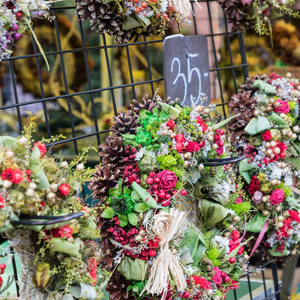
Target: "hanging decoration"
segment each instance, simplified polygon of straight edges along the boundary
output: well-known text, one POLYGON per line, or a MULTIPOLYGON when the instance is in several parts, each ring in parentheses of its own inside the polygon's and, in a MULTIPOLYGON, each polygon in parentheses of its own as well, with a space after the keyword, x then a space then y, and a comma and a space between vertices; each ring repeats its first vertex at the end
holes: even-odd
POLYGON ((48 19, 50 21, 54 19, 48 12, 50 5, 53 1, 41 0, 35 1, 31 0, 19 1, 1 0, 0 3, 0 61, 6 58, 10 57, 13 51, 12 48, 16 46, 16 43, 27 30, 31 30, 33 36, 41 53, 42 53, 47 65, 49 70, 49 66, 47 60, 42 48, 33 31, 31 27, 31 12, 36 12, 40 18, 41 17, 48 19))
POLYGON ((300 84, 298 79, 291 78, 291 73, 283 77, 273 73, 269 76, 261 75, 247 79, 246 83, 241 85, 240 93, 233 96, 229 104, 233 114, 240 110, 240 115, 232 119, 227 125, 231 135, 232 142, 238 145, 245 153, 246 159, 239 164, 239 172, 245 182, 245 188, 256 210, 249 218, 246 231, 258 234, 256 247, 260 246, 260 250, 273 257, 279 257, 294 254, 299 250, 300 210, 298 199, 300 195, 299 182, 299 164, 300 146, 299 140, 300 127, 299 114, 300 84))
POLYGON ((217 123, 209 116, 213 106, 182 107, 178 101, 162 100, 158 95, 156 99, 145 98, 141 104, 134 99, 128 110, 114 117, 114 124, 111 128, 112 133, 100 147, 100 155, 103 163, 97 167, 89 185, 98 213, 97 219, 102 238, 99 244, 103 254, 100 263, 111 275, 106 289, 113 300, 132 299, 143 299, 147 297, 156 297, 160 299, 225 299, 227 291, 237 288, 240 275, 248 269, 247 264, 248 256, 243 247, 244 215, 251 207, 249 200, 240 201, 244 194, 240 188, 240 178, 237 178, 233 162, 239 159, 231 157, 230 145, 222 128, 228 120, 217 123))
POLYGON ((171 21, 176 20, 179 26, 181 32, 180 25, 183 22, 191 23, 188 18, 192 11, 191 6, 188 0, 178 1, 171 1, 165 0, 161 1, 153 0, 149 1, 139 0, 122 1, 112 0, 83 0, 77 4, 76 11, 82 21, 88 19, 93 30, 95 30, 100 34, 108 34, 113 37, 117 43, 126 43, 142 34, 145 35, 154 35, 152 34, 164 35, 171 21))
MULTIPOLYGON (((76 298, 95 299, 98 293, 95 287, 97 283, 98 261, 102 253, 93 240, 99 237, 93 210, 86 207, 78 196, 83 183, 88 180, 93 171, 85 166, 87 149, 73 161, 68 163, 59 156, 49 156, 44 142, 50 142, 50 140, 42 140, 36 143, 32 143, 32 134, 36 128, 32 117, 29 123, 24 128, 24 133, 17 138, 6 136, 0 136, 0 230, 9 241, 10 245, 19 256, 22 263, 22 273, 18 283, 20 287, 20 299, 42 299, 46 296, 54 299, 72 299, 76 298)), ((59 137, 53 137, 51 141, 55 141, 59 137)))
POLYGON ((240 0, 236 1, 226 0, 216 0, 221 6, 223 8, 228 22, 232 24, 234 30, 241 31, 245 29, 253 29, 260 35, 272 35, 271 20, 287 15, 294 17, 298 17, 300 16, 298 12, 293 11, 291 7, 295 4, 295 0, 268 1, 250 0, 240 0))

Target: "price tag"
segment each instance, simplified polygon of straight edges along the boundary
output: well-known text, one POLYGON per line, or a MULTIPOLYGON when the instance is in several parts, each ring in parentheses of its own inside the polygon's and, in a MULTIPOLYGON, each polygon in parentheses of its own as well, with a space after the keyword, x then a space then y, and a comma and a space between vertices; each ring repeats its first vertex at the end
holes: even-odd
POLYGON ((209 68, 208 45, 206 36, 197 35, 195 36, 184 36, 180 34, 167 37, 164 41, 163 46, 163 54, 165 86, 165 96, 173 99, 180 98, 182 104, 190 106, 193 104, 196 105, 202 104, 207 106, 210 102, 210 83, 209 68), (207 96, 205 101, 202 100, 203 94, 207 96))

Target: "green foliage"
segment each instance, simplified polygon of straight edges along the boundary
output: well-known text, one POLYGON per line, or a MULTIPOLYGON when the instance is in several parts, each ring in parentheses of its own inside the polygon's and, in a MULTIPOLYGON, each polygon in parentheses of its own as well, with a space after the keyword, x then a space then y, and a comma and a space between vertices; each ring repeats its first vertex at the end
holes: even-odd
POLYGON ((206 253, 207 258, 211 260, 214 266, 215 267, 219 266, 221 262, 218 258, 220 254, 220 250, 216 247, 213 247, 209 249, 206 253))

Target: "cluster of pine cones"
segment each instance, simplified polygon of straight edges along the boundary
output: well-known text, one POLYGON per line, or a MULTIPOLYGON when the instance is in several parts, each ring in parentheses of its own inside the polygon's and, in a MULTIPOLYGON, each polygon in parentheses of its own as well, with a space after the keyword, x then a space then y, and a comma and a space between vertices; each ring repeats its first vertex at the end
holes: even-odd
POLYGON ((248 78, 244 84, 241 84, 238 93, 233 95, 228 105, 232 115, 236 115, 240 113, 240 115, 232 119, 226 126, 230 133, 230 139, 233 144, 237 144, 241 141, 246 139, 248 136, 244 130, 247 125, 254 117, 254 112, 256 105, 256 101, 254 95, 259 89, 253 86, 255 80, 262 80, 267 82, 268 78, 266 75, 257 75, 256 77, 252 77, 248 78))
POLYGON ((81 20, 89 19, 89 20, 93 30, 97 30, 98 33, 108 34, 114 37, 115 41, 119 43, 126 43, 130 41, 136 34, 134 30, 122 30, 123 23, 123 19, 117 12, 118 10, 113 6, 115 2, 111 2, 106 4, 99 0, 81 0, 76 7, 76 11, 81 20))

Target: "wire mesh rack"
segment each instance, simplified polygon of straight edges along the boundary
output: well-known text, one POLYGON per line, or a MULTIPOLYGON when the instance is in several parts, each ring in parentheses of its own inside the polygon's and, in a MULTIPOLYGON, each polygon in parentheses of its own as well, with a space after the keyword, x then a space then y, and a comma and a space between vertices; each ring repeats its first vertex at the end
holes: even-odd
MULTIPOLYGON (((114 44, 108 35, 99 35, 89 29, 88 21, 81 22, 75 14, 75 4, 66 1, 53 5, 51 10, 55 20, 49 24, 37 18, 33 19, 33 29, 43 47, 50 66, 50 72, 46 69, 44 60, 35 42, 29 35, 18 42, 20 48, 15 50, 14 55, 0 63, 0 134, 8 133, 15 134, 22 131, 27 110, 37 116, 38 129, 36 134, 50 138, 54 134, 61 133, 66 137, 49 145, 53 151, 61 150, 65 156, 78 154, 81 148, 87 145, 98 147, 107 135, 112 117, 134 98, 138 100, 147 93, 151 97, 158 91, 162 98, 164 96, 162 60, 162 48, 163 36, 145 37, 127 44, 114 44)), ((232 92, 237 92, 239 83, 248 78, 248 68, 242 32, 231 32, 225 16, 218 3, 208 0, 200 0, 198 4, 191 0, 193 14, 190 26, 184 26, 183 31, 185 35, 207 35, 209 47, 211 89, 212 98, 220 115, 226 117, 228 100, 230 96, 224 85, 223 78, 229 75, 232 79, 232 92), (233 39, 238 40, 239 50, 238 64, 231 45, 233 39), (221 47, 226 47, 226 53, 222 53, 221 47), (224 55, 229 63, 224 65, 224 55)), ((267 282, 264 269, 260 278, 261 293, 257 295, 251 274, 245 275, 245 296, 235 291, 226 299, 280 299, 280 287, 277 271, 276 263, 272 261, 264 263, 260 260, 259 265, 263 268, 269 268, 271 274, 267 282)), ((99 158, 97 154, 92 159, 93 163, 98 163, 99 158)), ((170 34, 175 31, 171 25, 170 34)))

